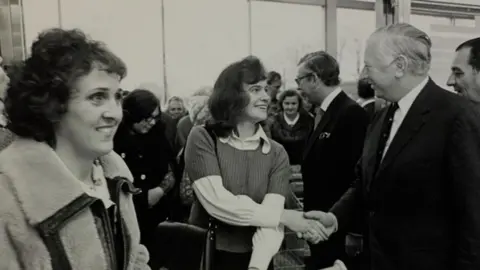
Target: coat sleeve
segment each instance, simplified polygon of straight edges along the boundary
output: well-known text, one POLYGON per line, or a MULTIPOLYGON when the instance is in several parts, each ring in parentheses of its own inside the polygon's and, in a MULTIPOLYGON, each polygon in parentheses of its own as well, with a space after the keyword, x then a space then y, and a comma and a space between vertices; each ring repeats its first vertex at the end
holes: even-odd
POLYGON ((18 255, 15 250, 11 237, 8 232, 4 223, 4 222, 0 221, 0 269, 4 269, 15 270, 26 269, 21 267, 20 268, 20 263, 18 260, 18 255))
POLYGON ((469 107, 457 115, 452 128, 452 133, 448 142, 447 155, 449 159, 449 169, 451 177, 451 184, 453 195, 453 203, 455 219, 455 248, 455 269, 467 270, 480 269, 480 160, 480 113, 477 108, 469 107))
POLYGON ((0 204, 0 269, 17 270, 35 270, 22 264, 21 254, 20 254, 15 246, 14 237, 9 229, 12 224, 11 220, 19 220, 20 210, 16 204, 11 192, 4 184, 5 182, 2 175, 0 175, 0 197, 2 201, 0 204))
POLYGON ((360 196, 361 196, 362 179, 361 178, 361 158, 366 134, 368 129, 369 119, 367 114, 364 109, 358 106, 353 106, 347 113, 348 123, 347 134, 349 134, 349 144, 350 152, 346 161, 351 172, 344 174, 349 179, 344 179, 344 183, 349 183, 350 186, 347 190, 334 205, 331 209, 331 211, 337 218, 339 230, 350 229, 358 217, 357 209, 360 209, 362 201, 360 196))

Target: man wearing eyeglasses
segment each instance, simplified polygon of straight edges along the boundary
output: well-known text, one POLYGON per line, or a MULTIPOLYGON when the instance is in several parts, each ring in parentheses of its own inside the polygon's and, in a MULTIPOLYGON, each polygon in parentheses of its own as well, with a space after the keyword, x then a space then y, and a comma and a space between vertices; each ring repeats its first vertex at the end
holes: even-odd
POLYGON ((440 88, 428 76, 431 60, 431 42, 429 37, 422 31, 409 24, 399 23, 380 28, 369 37, 366 48, 363 75, 373 86, 378 96, 390 101, 391 105, 379 113, 370 126, 361 159, 358 164, 356 183, 328 213, 316 212, 306 216, 315 217, 328 227, 341 229, 349 226, 355 212, 364 211, 368 226, 367 237, 372 270, 453 270, 480 270, 480 114, 477 107, 466 99, 440 88))
MULTIPOLYGON (((307 142, 302 161, 302 174, 304 185, 304 211, 310 211, 315 210, 328 211, 349 187, 354 177, 354 167, 361 154, 366 131, 369 120, 366 111, 344 93, 340 87, 339 66, 336 60, 326 52, 320 51, 308 54, 301 59, 299 63, 296 81, 300 89, 310 102, 318 107, 315 117, 315 126, 307 142)), ((307 269, 320 269, 330 266, 338 259, 345 260, 345 231, 341 231, 333 235, 329 241, 310 246, 311 257, 307 259, 307 269)))

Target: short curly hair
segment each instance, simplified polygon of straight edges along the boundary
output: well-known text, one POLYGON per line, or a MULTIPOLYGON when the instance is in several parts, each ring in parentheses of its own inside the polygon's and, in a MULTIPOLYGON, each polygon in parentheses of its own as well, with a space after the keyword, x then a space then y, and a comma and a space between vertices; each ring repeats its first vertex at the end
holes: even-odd
POLYGON ((79 29, 68 30, 53 28, 42 32, 33 43, 29 57, 18 66, 12 74, 5 101, 5 110, 9 120, 9 128, 19 136, 34 139, 41 142, 46 142, 52 147, 56 146, 55 130, 56 126, 68 110, 67 105, 71 96, 71 91, 75 82, 81 77, 88 74, 94 69, 99 69, 117 75, 122 79, 126 76, 127 69, 125 63, 102 43, 91 39, 79 29))

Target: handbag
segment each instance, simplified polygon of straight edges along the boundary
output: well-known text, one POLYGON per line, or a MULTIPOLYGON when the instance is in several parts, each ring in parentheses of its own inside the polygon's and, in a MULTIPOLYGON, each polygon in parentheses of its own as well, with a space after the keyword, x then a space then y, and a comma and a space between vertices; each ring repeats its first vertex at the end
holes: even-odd
MULTIPOLYGON (((152 269, 158 269, 161 267, 165 267, 171 270, 213 270, 214 256, 216 249, 216 238, 217 220, 210 216, 207 229, 197 226, 185 223, 165 221, 158 225, 155 236, 155 242, 160 244, 159 252, 155 256, 151 256, 151 261, 152 269)), ((214 143, 215 151, 218 155, 216 141, 216 135, 210 127, 204 126, 214 143)))

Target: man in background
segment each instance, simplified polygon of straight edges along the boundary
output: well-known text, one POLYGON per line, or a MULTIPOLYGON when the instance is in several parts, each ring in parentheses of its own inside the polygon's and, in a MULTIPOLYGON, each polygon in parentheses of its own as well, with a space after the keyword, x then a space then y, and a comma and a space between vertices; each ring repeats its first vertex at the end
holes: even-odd
POLYGON ((459 45, 456 49, 456 54, 451 67, 451 74, 448 79, 447 85, 453 87, 454 91, 475 103, 480 103, 480 38, 474 38, 459 45))
MULTIPOLYGON (((304 186, 304 211, 316 210, 328 211, 349 187, 354 178, 354 167, 360 157, 368 123, 368 117, 366 112, 340 88, 340 71, 338 63, 335 58, 323 51, 308 54, 301 59, 299 63, 296 81, 301 91, 308 97, 309 101, 318 106, 315 121, 314 131, 309 136, 304 152, 301 167, 304 186)), ((346 260, 345 247, 345 239, 346 231, 342 230, 326 242, 310 246, 311 256, 306 262, 306 270, 315 270, 331 266, 337 259, 346 260)))

